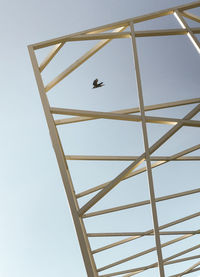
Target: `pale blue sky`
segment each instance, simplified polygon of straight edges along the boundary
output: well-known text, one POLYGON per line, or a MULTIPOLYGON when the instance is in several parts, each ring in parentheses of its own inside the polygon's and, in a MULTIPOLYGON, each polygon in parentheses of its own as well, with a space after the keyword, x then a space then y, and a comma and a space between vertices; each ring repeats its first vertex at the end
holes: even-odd
MULTIPOLYGON (((69 209, 42 108, 27 49, 27 45, 79 31, 189 2, 184 0, 139 0, 110 0, 38 1, 1 1, 0 18, 1 42, 0 46, 1 132, 0 140, 1 148, 0 167, 0 276, 7 277, 64 277, 68 276, 79 277, 87 277, 84 267, 69 209)), ((131 46, 130 40, 118 40, 111 43, 71 75, 48 94, 50 103, 54 106, 72 108, 108 111, 138 106, 131 46), (91 91, 92 81, 97 77, 104 81, 106 86, 97 92, 91 91)), ((186 36, 138 39, 138 44, 145 105, 199 97, 200 80, 199 75, 200 66, 199 55, 186 36)), ((143 151, 142 134, 137 124, 113 121, 105 122, 101 120, 88 122, 85 129, 84 123, 58 127, 66 154, 140 155, 143 151)), ((199 163, 189 165, 183 162, 174 169, 174 162, 154 170, 155 190, 157 197, 199 187, 199 163)), ((129 162, 118 163, 82 162, 69 162, 76 191, 80 192, 89 187, 103 183, 115 177, 129 162)), ((109 217, 96 217, 94 226, 90 218, 85 221, 89 232, 97 231, 96 227, 102 231, 141 231, 152 228, 149 208, 141 208, 134 211, 123 211, 119 222, 118 213, 112 215, 113 221, 111 225, 109 217)), ((146 174, 137 177, 133 180, 124 181, 92 209, 97 210, 114 205, 120 205, 148 199, 146 174)), ((199 211, 199 194, 190 197, 170 202, 171 211, 167 202, 158 204, 160 225, 199 211)), ((69 43, 49 66, 43 75, 45 83, 49 81, 83 53, 95 42, 69 43)), ((199 129, 185 127, 155 154, 173 154, 199 143, 199 129)), ((135 249, 151 247, 154 238, 148 238, 139 245, 139 240, 129 245, 117 248, 115 254, 108 252, 96 255, 98 266, 111 262, 135 253, 135 249)), ((137 25, 137 29, 179 28, 178 24, 173 17, 137 25)), ((147 114, 176 117, 181 117, 191 110, 192 106, 147 114)), ((149 137, 150 146, 168 130, 170 126, 153 125, 149 137)), ((195 220, 189 225, 180 225, 179 231, 181 227, 189 230, 198 228, 200 221, 195 220)), ((179 246, 178 251, 198 243, 194 238, 179 246)), ((163 250, 164 257, 173 254, 174 248, 163 250)), ((185 270, 179 265, 166 273, 171 275, 175 270, 185 270)), ((132 267, 140 266, 140 261, 126 263, 132 267)), ((102 243, 92 241, 95 249, 102 243)), ((45 49, 38 54, 40 60, 45 53, 45 49)), ((191 27, 199 25, 188 20, 191 27)), ((152 277, 156 277, 157 271, 152 271, 152 277)), ((200 9, 196 9, 195 13, 200 15, 200 9)), ((200 275, 195 273, 190 275, 196 277, 200 275)), ((119 266, 116 270, 124 268, 119 266)), ((199 253, 198 250, 191 253, 199 253)))

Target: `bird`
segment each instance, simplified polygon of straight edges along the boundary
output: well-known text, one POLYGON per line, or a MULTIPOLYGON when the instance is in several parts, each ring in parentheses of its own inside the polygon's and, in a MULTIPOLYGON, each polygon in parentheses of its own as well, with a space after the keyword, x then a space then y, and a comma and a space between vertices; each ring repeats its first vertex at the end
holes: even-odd
POLYGON ((103 82, 98 83, 98 79, 95 79, 93 82, 93 89, 96 88, 104 86, 103 82))

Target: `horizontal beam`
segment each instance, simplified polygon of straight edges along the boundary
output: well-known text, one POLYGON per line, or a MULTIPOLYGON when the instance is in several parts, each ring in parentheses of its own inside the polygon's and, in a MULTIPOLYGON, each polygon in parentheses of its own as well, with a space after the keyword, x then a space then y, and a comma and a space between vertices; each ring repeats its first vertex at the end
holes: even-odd
POLYGON ((34 50, 36 50, 54 45, 56 44, 63 43, 67 42, 70 38, 76 37, 88 34, 96 34, 107 31, 113 30, 116 28, 126 28, 130 25, 127 23, 124 23, 120 24, 116 24, 114 27, 113 24, 106 25, 90 29, 74 33, 56 38, 33 44, 32 46, 34 50))
MULTIPOLYGON (((138 122, 142 121, 142 120, 141 116, 137 115, 117 114, 118 113, 104 112, 95 111, 81 110, 73 109, 59 108, 51 107, 50 110, 52 114, 69 115, 93 117, 99 118, 116 120, 131 121, 138 122)), ((174 118, 157 117, 153 116, 145 116, 145 118, 146 122, 150 123, 163 124, 175 125, 179 122, 183 122, 184 127, 185 126, 200 127, 200 121, 196 120, 186 120, 174 118)))
MULTIPOLYGON (((160 30, 151 30, 137 31, 136 30, 135 35, 137 38, 146 37, 163 36, 179 35, 183 35, 187 34, 187 31, 183 29, 162 29, 160 30)), ((196 34, 199 34, 200 30, 200 28, 196 28, 191 28, 192 32, 196 34)))
MULTIPOLYGON (((130 38, 130 32, 121 32, 119 33, 105 33, 91 34, 87 34, 76 36, 72 36, 67 39, 66 42, 75 41, 81 41, 94 40, 111 39, 126 38, 130 38)), ((181 29, 180 30, 181 32, 181 29)))
MULTIPOLYGON (((98 211, 84 214, 83 217, 84 218, 86 218, 101 215, 105 214, 119 211, 132 208, 138 207, 150 204, 150 200, 145 200, 143 201, 138 202, 131 204, 124 205, 116 207, 115 207, 108 209, 98 211)), ((159 202, 172 199, 181 197, 186 196, 193 194, 198 193, 200 192, 200 189, 192 189, 194 190, 190 190, 182 192, 169 195, 161 197, 155 198, 155 201, 158 202, 159 202)))
MULTIPOLYGON (((131 36, 130 32, 123 32, 119 33, 104 33, 90 34, 86 34, 75 36, 70 36, 67 38, 66 38, 64 42, 60 42, 60 44, 63 44, 67 42, 80 41, 94 40, 111 39, 115 39, 130 38, 131 36)), ((136 37, 145 37, 160 36, 179 35, 183 35, 187 34, 187 31, 182 29, 163 29, 159 30, 150 30, 136 31, 135 34, 136 37)), ((194 27, 196 28, 192 28, 192 31, 197 34, 200 33, 200 28, 194 27)))
POLYGON ((33 49, 35 50, 46 47, 63 42, 65 42, 69 37, 81 35, 87 33, 91 33, 99 31, 103 32, 109 30, 119 27, 124 26, 128 26, 131 21, 134 23, 138 23, 156 18, 167 15, 172 14, 174 10, 184 11, 190 9, 199 7, 200 5, 199 1, 195 1, 188 4, 176 6, 171 8, 165 9, 155 12, 146 14, 141 16, 135 17, 120 21, 105 25, 90 29, 75 33, 71 35, 63 36, 61 37, 48 40, 38 43, 32 44, 33 49))
MULTIPOLYGON (((200 98, 195 98, 191 99, 172 102, 163 103, 154 105, 149 105, 144 107, 145 111, 150 111, 168 108, 186 105, 198 103, 200 103, 200 98)), ((72 117, 74 118, 61 119, 55 120, 56 125, 66 124, 79 122, 91 120, 95 120, 97 118, 79 117, 72 117)), ((127 114, 131 113, 135 113, 140 112, 139 107, 135 107, 137 108, 132 108, 121 110, 112 111, 112 113, 127 114)))
MULTIPOLYGON (((122 32, 120 33, 110 33, 92 34, 88 34, 76 36, 69 37, 66 41, 66 42, 75 41, 83 41, 92 40, 111 39, 126 38, 130 38, 130 32, 122 32)), ((138 38, 145 37, 162 36, 179 35, 183 35, 187 34, 187 30, 176 28, 178 29, 170 29, 150 30, 135 31, 135 36, 138 38)), ((200 32, 200 28, 196 27, 195 28, 191 28, 191 30, 194 32, 192 33, 199 34, 200 32)))
MULTIPOLYGON (((137 156, 113 156, 87 155, 65 155, 66 160, 93 161, 133 161, 137 159, 139 157, 137 156)), ((184 157, 180 157, 176 159, 172 160, 175 161, 195 161, 200 160, 200 156, 188 156, 184 157)), ((152 156, 150 157, 151 161, 161 161, 165 160, 166 161, 170 161, 172 157, 168 156, 152 156)))
MULTIPOLYGON (((150 233, 146 234, 146 232, 120 232, 116 233, 87 233, 87 236, 90 237, 107 237, 130 236, 153 236, 154 234, 155 233, 150 233)), ((200 234, 200 231, 167 231, 165 232, 159 232, 159 235, 176 235, 195 234, 200 234)))

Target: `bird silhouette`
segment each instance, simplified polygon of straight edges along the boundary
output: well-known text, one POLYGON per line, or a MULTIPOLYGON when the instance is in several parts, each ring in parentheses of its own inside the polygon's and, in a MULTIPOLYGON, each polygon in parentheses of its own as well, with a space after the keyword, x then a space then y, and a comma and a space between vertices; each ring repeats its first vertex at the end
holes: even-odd
POLYGON ((103 82, 98 83, 98 79, 95 79, 93 82, 93 89, 96 88, 104 86, 103 82))

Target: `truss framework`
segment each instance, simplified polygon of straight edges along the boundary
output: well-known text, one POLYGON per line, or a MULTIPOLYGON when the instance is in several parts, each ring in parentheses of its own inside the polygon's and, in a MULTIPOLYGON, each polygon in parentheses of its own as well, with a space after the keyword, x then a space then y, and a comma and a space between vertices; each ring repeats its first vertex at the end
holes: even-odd
POLYGON ((190 99, 172 102, 157 104, 149 106, 144 106, 143 95, 137 48, 136 39, 141 37, 187 35, 200 54, 200 43, 195 35, 200 33, 200 28, 190 28, 185 19, 185 17, 200 23, 200 18, 187 10, 200 7, 200 0, 189 4, 183 5, 110 24, 65 36, 30 45, 28 47, 35 76, 37 83, 53 146, 57 159, 70 207, 80 246, 88 277, 106 277, 117 276, 130 277, 149 270, 158 266, 160 276, 165 277, 164 267, 170 265, 178 263, 186 262, 190 260, 198 260, 194 265, 183 271, 172 276, 182 276, 200 270, 200 255, 196 255, 180 258, 179 257, 192 251, 200 248, 200 243, 194 246, 163 259, 162 249, 177 242, 181 241, 193 236, 200 234, 200 230, 161 231, 167 228, 200 216, 200 212, 189 215, 163 225, 159 225, 156 204, 158 202, 200 193, 200 189, 194 189, 157 198, 155 196, 152 170, 157 167, 172 161, 200 161, 200 156, 185 156, 188 154, 200 149, 200 144, 191 147, 169 156, 154 156, 153 153, 158 149, 184 126, 200 127, 200 121, 192 119, 200 110, 200 98, 190 99), (132 44, 134 61, 137 84, 139 107, 124 110, 120 110, 109 112, 91 111, 71 109, 54 107, 50 107, 48 100, 47 93, 49 91, 98 51, 108 44, 113 39, 132 39, 132 44), (78 122, 87 122, 91 120, 108 119, 127 121, 141 122, 143 134, 144 147, 145 151, 139 156, 87 156, 67 155, 64 153, 57 126, 64 124, 72 124, 78 122), (88 233, 85 226, 84 219, 90 217, 94 218, 99 215, 109 214, 118 211, 144 206, 150 204, 152 212, 153 229, 142 232, 88 233), (68 167, 67 160, 130 161, 132 163, 117 175, 114 179, 100 185, 81 192, 75 193, 72 181, 68 167), (90 209, 122 181, 128 178, 133 178, 137 175, 147 171, 150 196, 150 200, 146 200, 126 205, 113 207, 90 213, 90 209), (86 40, 100 40, 97 44, 46 85, 44 85, 41 73, 47 66, 65 44, 70 41, 84 41, 86 40), (98 253, 143 237, 146 236, 155 236, 155 247, 140 252, 99 268, 97 268, 94 255, 98 253), (172 14, 173 14, 181 25, 181 29, 174 29, 139 31, 135 31, 134 26, 138 23, 172 14), (144 112, 181 106, 195 104, 195 107, 184 117, 180 119, 154 116, 146 116, 144 112), (151 264, 147 264, 141 267, 128 269, 121 271, 115 271, 114 267, 143 256, 154 251, 157 253, 157 261, 151 264), (172 125, 171 129, 167 132, 151 146, 149 146, 147 129, 146 125, 148 122, 156 124, 165 124, 172 125), (89 237, 126 237, 124 238, 96 249, 91 249, 89 237), (36 50, 53 45, 53 49, 39 66, 35 53, 36 50), (81 198, 96 192, 95 196, 91 196, 90 200, 80 208, 78 201, 81 198), (166 235, 181 235, 176 238, 161 244, 161 236, 166 235), (72 118, 60 119, 55 120, 53 114, 66 115, 72 115, 72 118), (101 272, 108 269, 112 269, 112 272, 105 274, 101 272), (145 162, 147 164, 144 167, 137 169, 139 165, 145 162), (129 27, 131 31, 124 31, 129 27), (140 116, 134 114, 140 112, 140 116))

